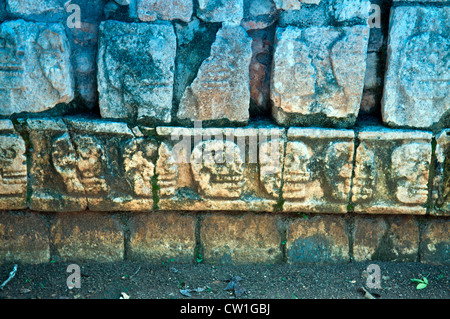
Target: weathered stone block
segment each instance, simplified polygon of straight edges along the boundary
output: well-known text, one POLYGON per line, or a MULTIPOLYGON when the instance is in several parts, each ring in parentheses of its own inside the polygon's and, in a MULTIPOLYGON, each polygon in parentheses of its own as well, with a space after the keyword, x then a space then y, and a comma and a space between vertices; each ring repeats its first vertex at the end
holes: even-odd
POLYGON ((428 132, 400 130, 393 130, 380 127, 365 128, 358 135, 360 143, 356 151, 353 186, 352 191, 352 203, 356 212, 398 214, 425 214, 427 210, 426 206, 428 199, 428 181, 432 150, 431 145, 432 134, 428 132))
POLYGON ((137 0, 137 12, 138 16, 141 21, 154 21, 158 19, 165 20, 173 20, 177 19, 181 20, 185 22, 189 22, 191 18, 193 11, 193 0, 137 0))
POLYGON ((430 219, 422 234, 421 239, 421 262, 425 263, 449 265, 450 263, 450 240, 449 236, 450 232, 450 221, 447 219, 436 219, 432 218, 434 219, 430 219))
POLYGON ((196 15, 201 19, 206 22, 231 22, 236 24, 240 23, 243 17, 243 0, 199 0, 196 15))
POLYGON ((244 18, 241 22, 241 25, 247 30, 264 29, 272 25, 276 21, 277 13, 277 9, 273 1, 274 0, 250 0, 248 1, 244 1, 244 18))
POLYGON ((74 84, 71 63, 70 64, 71 55, 67 37, 63 25, 27 22, 20 20, 3 22, 0 26, 0 36, 3 40, 0 56, 0 105, 1 103, 0 115, 9 115, 22 112, 38 112, 50 109, 59 103, 68 103, 74 98, 74 84))
POLYGON ((449 39, 450 29, 448 22, 450 18, 450 7, 425 7, 415 6, 411 7, 401 6, 391 9, 390 28, 388 46, 388 66, 386 72, 384 94, 382 104, 383 122, 387 125, 396 127, 429 128, 450 127, 450 78, 449 57, 450 43, 449 39))
POLYGON ((353 232, 353 257, 355 261, 379 260, 386 261, 409 262, 414 262, 418 261, 419 238, 419 226, 412 216, 406 216, 384 217, 379 216, 375 218, 366 216, 355 217, 353 232))
POLYGON ((103 118, 122 118, 132 122, 151 123, 167 123, 171 121, 176 45, 176 37, 173 27, 168 24, 125 23, 114 21, 104 21, 100 26, 100 38, 98 60, 98 83, 100 111, 103 118))
POLYGON ((0 210, 23 209, 27 207, 26 199, 27 191, 27 181, 26 150, 26 146, 24 141, 20 135, 16 132, 12 123, 10 120, 0 120, 0 210))
POLYGON ((346 213, 349 200, 352 170, 352 165, 354 149, 354 132, 350 130, 320 129, 311 128, 290 128, 287 133, 286 154, 284 160, 282 195, 284 202, 283 211, 308 212, 337 213, 346 213))
POLYGON ((274 216, 247 213, 241 216, 237 215, 228 215, 222 214, 206 215, 203 220, 201 226, 201 239, 203 250, 202 255, 204 262, 216 264, 238 264, 261 263, 278 263, 282 261, 282 253, 280 248, 281 240, 281 236, 278 226, 278 218, 274 216))
POLYGON ((271 84, 271 98, 273 105, 273 117, 280 125, 323 126, 344 127, 353 125, 358 114, 363 90, 366 66, 367 48, 370 29, 366 26, 342 27, 313 27, 304 29, 291 26, 277 29, 271 84))
POLYGON ((151 180, 154 173, 154 164, 152 160, 156 154, 157 146, 152 142, 143 138, 136 138, 126 124, 94 120, 67 119, 68 128, 65 122, 60 119, 44 119, 40 120, 28 120, 27 124, 33 149, 30 173, 30 183, 32 191, 31 200, 31 209, 45 211, 82 211, 88 207, 92 210, 152 210, 153 198, 151 180))
POLYGON ((32 264, 45 263, 50 261, 50 248, 48 234, 48 230, 45 219, 38 214, 32 213, 18 213, 4 212, 0 214, 0 263, 8 263, 10 262, 32 264))
POLYGON ((45 14, 52 13, 60 13, 65 12, 65 8, 64 4, 68 1, 62 0, 43 0, 39 1, 33 0, 6 0, 6 7, 7 11, 14 15, 25 16, 45 14))
POLYGON ((157 127, 157 132, 162 140, 158 151, 159 155, 156 166, 160 198, 158 204, 160 209, 169 210, 234 210, 273 211, 278 206, 281 186, 282 159, 284 143, 282 130, 274 128, 214 129, 157 127))
POLYGON ((446 129, 436 136, 436 147, 435 152, 436 156, 435 169, 435 174, 433 183, 432 200, 432 208, 431 213, 437 215, 446 215, 450 214, 450 129, 446 129))
POLYGON ((333 263, 340 263, 350 261, 348 236, 345 229, 344 221, 341 217, 325 216, 316 216, 307 219, 303 218, 296 219, 290 223, 287 229, 287 235, 286 245, 287 259, 288 263, 295 264, 333 263))
POLYGON ((121 122, 111 122, 96 120, 87 120, 72 118, 66 120, 77 155, 76 169, 85 192, 89 209, 107 211, 113 210, 150 211, 153 207, 153 190, 152 179, 154 175, 155 162, 157 151, 156 141, 142 137, 139 131, 131 131, 126 124, 121 122))
POLYGON ((107 262, 122 261, 124 257, 124 235, 122 226, 119 219, 108 213, 95 213, 83 212, 81 213, 68 213, 56 215, 50 230, 51 242, 56 254, 52 259, 60 261, 71 261, 75 262, 84 261, 107 262))
POLYGON ((187 87, 180 102, 178 113, 178 118, 191 121, 196 120, 206 121, 209 120, 225 120, 233 122, 247 122, 249 118, 250 90, 249 87, 249 66, 252 55, 251 44, 251 39, 240 25, 225 24, 217 33, 215 42, 212 44, 210 56, 201 64, 197 76, 193 81, 191 85, 187 87))
POLYGON ((149 214, 143 214, 131 215, 128 224, 130 228, 129 258, 132 260, 149 260, 153 262, 167 261, 172 260, 178 263, 189 263, 194 261, 194 253, 196 244, 195 237, 195 232, 196 216, 170 212, 157 212, 149 214))

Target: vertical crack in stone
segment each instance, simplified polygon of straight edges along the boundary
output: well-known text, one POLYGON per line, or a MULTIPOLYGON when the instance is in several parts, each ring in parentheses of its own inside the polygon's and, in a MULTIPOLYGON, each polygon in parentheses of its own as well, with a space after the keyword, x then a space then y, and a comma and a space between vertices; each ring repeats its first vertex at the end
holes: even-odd
MULTIPOLYGON (((77 145, 74 140, 73 135, 71 131, 70 126, 64 118, 62 119, 65 124, 67 128, 67 133, 69 137, 70 141, 74 149, 77 160, 78 158, 79 160, 80 156, 77 145)), ((85 186, 81 177, 81 174, 78 167, 76 166, 75 168, 77 176, 77 177, 80 181, 84 191, 86 203, 87 206, 86 206, 85 210, 89 210, 89 201, 88 194, 87 194, 85 186)))

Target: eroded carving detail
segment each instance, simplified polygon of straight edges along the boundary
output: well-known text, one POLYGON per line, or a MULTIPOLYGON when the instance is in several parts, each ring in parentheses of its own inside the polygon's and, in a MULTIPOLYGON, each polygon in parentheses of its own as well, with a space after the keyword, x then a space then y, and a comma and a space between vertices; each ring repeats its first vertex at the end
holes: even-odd
POLYGON ((11 135, 0 135, 0 194, 5 195, 21 194, 25 192, 27 183, 27 171, 25 161, 26 161, 25 152, 25 143, 20 137, 11 135))
POLYGON ((160 196, 174 196, 177 186, 178 171, 178 167, 175 159, 172 153, 172 149, 165 143, 161 143, 158 152, 159 156, 156 165, 156 170, 158 175, 158 179, 160 190, 160 196))
POLYGON ((287 199, 302 200, 306 197, 306 190, 308 182, 311 180, 311 171, 309 167, 312 151, 307 145, 301 142, 288 142, 286 146, 286 155, 284 161, 284 172, 283 197, 287 199))
POLYGON ((360 144, 357 150, 356 156, 355 169, 355 177, 352 190, 352 200, 357 203, 369 201, 373 199, 373 194, 375 190, 376 180, 376 168, 375 155, 373 151, 368 148, 365 144, 360 144))
POLYGON ((244 163, 240 149, 235 143, 228 141, 212 140, 202 142, 196 145, 193 150, 191 156, 191 166, 194 178, 199 185, 202 192, 209 197, 235 198, 239 198, 242 192, 244 183, 244 163))
POLYGON ((333 142, 327 149, 325 157, 325 178, 328 185, 332 191, 330 195, 336 200, 343 201, 347 201, 349 195, 351 182, 352 170, 353 143, 343 142, 333 142))
POLYGON ((407 204, 424 204, 427 202, 428 194, 428 183, 430 159, 430 145, 423 143, 410 143, 401 146, 395 149, 392 154, 392 165, 391 167, 393 175, 396 179, 397 183, 396 190, 396 197, 399 202, 407 204))

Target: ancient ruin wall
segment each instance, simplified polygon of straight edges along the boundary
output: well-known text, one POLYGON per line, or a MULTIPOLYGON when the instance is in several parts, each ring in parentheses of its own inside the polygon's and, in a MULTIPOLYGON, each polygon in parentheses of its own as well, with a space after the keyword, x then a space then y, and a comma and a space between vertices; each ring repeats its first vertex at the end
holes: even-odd
POLYGON ((450 5, 449 1, 319 0, 48 0, 2 0, 0 10, 0 261, 41 262, 52 260, 73 260, 172 259, 184 262, 201 261, 221 263, 258 262, 310 263, 378 259, 449 264, 450 166, 450 5))

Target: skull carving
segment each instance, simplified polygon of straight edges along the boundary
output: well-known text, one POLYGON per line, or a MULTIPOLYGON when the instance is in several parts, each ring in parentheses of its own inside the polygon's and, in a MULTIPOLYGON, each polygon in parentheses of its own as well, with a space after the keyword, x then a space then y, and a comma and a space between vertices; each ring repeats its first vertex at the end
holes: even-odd
POLYGON ((108 187, 105 180, 102 175, 103 173, 103 166, 106 161, 106 159, 103 153, 103 148, 99 141, 95 138, 90 136, 77 136, 75 140, 79 157, 77 164, 78 169, 80 173, 82 182, 87 194, 97 194, 108 191, 108 187))
POLYGON ((124 167, 127 178, 131 181, 134 187, 134 191, 136 195, 150 197, 152 196, 152 187, 151 180, 154 175, 154 170, 155 166, 152 162, 151 159, 154 155, 156 151, 156 146, 144 139, 140 138, 141 139, 134 139, 127 144, 124 151, 124 167))
POLYGON ((20 89, 22 86, 22 76, 24 69, 23 65, 24 49, 19 47, 17 37, 14 30, 7 26, 2 26, 0 33, 0 89, 20 89))
POLYGON ((427 187, 428 181, 431 149, 429 145, 425 143, 410 143, 401 146, 394 150, 392 154, 392 167, 393 175, 397 183, 396 198, 401 202, 407 204, 426 204, 428 197, 428 189, 427 187))
POLYGON ((56 138, 53 142, 52 147, 52 157, 54 166, 56 170, 62 177, 66 187, 67 191, 71 193, 84 193, 84 188, 79 178, 77 170, 77 159, 76 155, 75 150, 70 140, 68 133, 64 133, 61 137, 56 138))
POLYGON ((347 201, 349 196, 352 172, 353 143, 343 142, 334 142, 327 148, 325 159, 325 173, 326 181, 331 190, 331 196, 338 201, 347 201))
POLYGON ((361 144, 357 150, 355 168, 355 176, 353 188, 353 193, 352 197, 353 201, 358 202, 362 202, 369 201, 373 198, 374 192, 374 188, 376 184, 376 166, 375 157, 373 151, 369 150, 364 144, 361 144))
POLYGON ((24 154, 25 152, 25 142, 19 137, 11 135, 0 135, 0 194, 8 195, 25 193, 27 181, 26 158, 24 154))
POLYGON ((307 184, 311 179, 311 172, 309 165, 312 154, 312 152, 308 146, 301 142, 288 142, 286 146, 286 154, 284 162, 284 174, 283 197, 290 199, 296 199, 300 200, 306 198, 306 188, 307 184))
POLYGON ((242 192, 244 181, 243 177, 244 167, 244 162, 241 156, 241 149, 234 143, 229 141, 213 140, 202 142, 196 145, 191 155, 191 167, 194 178, 198 183, 204 194, 209 197, 234 198, 239 198, 242 192))
POLYGON ((281 140, 273 140, 272 141, 261 143, 259 150, 260 176, 260 180, 268 194, 269 193, 272 197, 278 197, 281 186, 282 174, 282 149, 283 145, 281 140))

